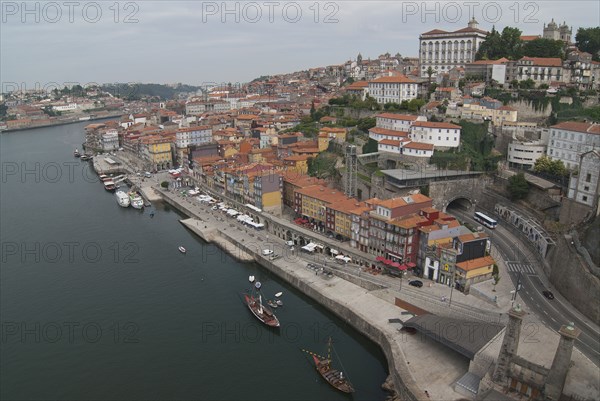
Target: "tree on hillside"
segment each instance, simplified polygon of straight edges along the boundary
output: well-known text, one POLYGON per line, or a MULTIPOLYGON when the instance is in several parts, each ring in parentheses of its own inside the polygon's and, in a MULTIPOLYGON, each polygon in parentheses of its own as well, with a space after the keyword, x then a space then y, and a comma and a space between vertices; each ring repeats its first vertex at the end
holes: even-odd
POLYGON ((504 57, 511 59, 518 59, 522 57, 522 42, 520 38, 522 32, 517 28, 505 27, 501 34, 493 28, 485 40, 481 45, 476 55, 476 60, 495 60, 504 57))
POLYGON ((369 138, 368 142, 363 145, 362 152, 364 154, 370 153, 374 153, 378 151, 378 143, 375 139, 369 138))
POLYGON ((564 164, 561 160, 553 160, 545 155, 537 159, 534 164, 533 171, 540 173, 544 173, 556 176, 564 176, 568 175, 568 171, 564 164))
POLYGON ((576 44, 579 50, 590 53, 595 61, 600 61, 600 27, 591 27, 589 28, 579 28, 576 35, 576 44))
POLYGON ((523 48, 523 55, 530 57, 553 57, 564 58, 564 45, 563 41, 541 38, 524 43, 523 48))
POLYGON ((524 198, 527 194, 529 190, 529 185, 522 172, 509 178, 508 183, 508 189, 510 196, 511 200, 516 200, 524 198))

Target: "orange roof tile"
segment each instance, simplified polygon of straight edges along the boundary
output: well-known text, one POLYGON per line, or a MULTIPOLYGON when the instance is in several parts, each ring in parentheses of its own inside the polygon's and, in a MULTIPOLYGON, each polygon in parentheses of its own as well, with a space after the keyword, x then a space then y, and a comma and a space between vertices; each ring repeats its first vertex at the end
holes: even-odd
POLYGON ((433 151, 434 147, 434 145, 432 144, 416 142, 411 142, 403 146, 406 148, 418 150, 429 150, 433 151))
POLYGON ((375 116, 378 117, 398 120, 411 121, 416 121, 418 117, 419 116, 413 115, 400 114, 392 113, 382 113, 375 116))
POLYGON ((495 260, 490 256, 486 256, 484 257, 475 259, 457 263, 456 266, 457 267, 464 271, 469 271, 483 267, 488 266, 495 264, 495 260))

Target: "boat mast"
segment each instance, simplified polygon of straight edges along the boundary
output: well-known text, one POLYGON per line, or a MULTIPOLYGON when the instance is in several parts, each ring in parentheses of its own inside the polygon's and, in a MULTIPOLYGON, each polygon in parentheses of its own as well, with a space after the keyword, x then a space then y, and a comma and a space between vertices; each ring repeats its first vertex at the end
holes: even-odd
POLYGON ((328 366, 331 367, 331 337, 329 337, 328 342, 328 351, 327 358, 328 366))

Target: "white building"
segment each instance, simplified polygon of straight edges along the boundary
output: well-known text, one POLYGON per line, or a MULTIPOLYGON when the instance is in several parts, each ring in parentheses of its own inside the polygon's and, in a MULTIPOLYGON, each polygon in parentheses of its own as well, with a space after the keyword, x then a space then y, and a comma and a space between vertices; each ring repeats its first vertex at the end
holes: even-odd
POLYGON ((596 150, 592 150, 581 155, 578 175, 572 175, 570 181, 569 186, 568 197, 576 201, 587 205, 596 209, 596 214, 598 214, 598 199, 600 192, 600 151, 596 150))
POLYGON ((176 133, 176 141, 175 141, 177 148, 185 148, 191 146, 207 143, 212 141, 212 128, 209 126, 193 126, 191 127, 183 128, 179 128, 176 133))
POLYGON ((384 76, 368 82, 368 92, 371 97, 375 98, 379 104, 392 103, 400 103, 406 100, 409 101, 417 98, 417 83, 404 75, 399 75, 395 76, 384 76))
POLYGON ((77 109, 77 103, 69 103, 69 104, 54 106, 52 107, 54 111, 61 112, 66 112, 73 111, 77 109))
POLYGON ((389 140, 394 140, 398 141, 404 138, 408 138, 409 134, 408 130, 406 131, 399 131, 388 129, 378 127, 374 127, 369 130, 369 138, 373 139, 379 142, 379 141, 388 139, 389 140))
POLYGON ((580 156, 584 153, 600 148, 600 124, 580 122, 563 122, 550 127, 550 133, 547 154, 552 160, 561 160, 567 168, 572 169, 578 168, 580 161, 580 156))
POLYGON ((202 114, 208 112, 221 112, 230 110, 230 103, 223 101, 193 101, 186 103, 186 115, 197 115, 202 114))
POLYGON ((523 142, 519 141, 514 141, 508 145, 507 159, 510 167, 529 168, 533 167, 537 159, 546 154, 546 144, 542 141, 523 142))
POLYGON ((391 113, 383 113, 376 116, 376 127, 397 131, 402 131, 409 132, 411 124, 415 121, 426 121, 426 118, 422 116, 399 114, 391 113))
POLYGON ((115 129, 110 129, 102 135, 102 147, 103 151, 107 151, 108 152, 116 150, 119 148, 119 144, 118 131, 115 129))
POLYGON ((427 72, 430 66, 433 71, 432 77, 434 77, 439 73, 446 73, 456 67, 465 67, 465 64, 471 63, 475 60, 475 56, 481 44, 486 38, 488 32, 479 29, 477 21, 473 18, 468 24, 468 27, 452 32, 437 29, 421 34, 419 38, 420 42, 419 51, 420 77, 428 77, 427 72))
POLYGON ((545 84, 549 85, 553 82, 563 82, 564 78, 563 63, 561 58, 524 57, 523 57, 519 60, 508 62, 507 73, 507 81, 517 80, 522 81, 530 79, 534 81, 536 85, 545 84))
POLYGON ((402 150, 402 154, 409 156, 428 158, 433 156, 434 149, 434 145, 432 144, 416 142, 409 142, 403 146, 402 150))
POLYGON ((458 147, 460 144, 461 127, 457 125, 449 123, 441 122, 416 121, 411 125, 410 134, 411 140, 418 142, 435 145, 435 147, 450 148, 458 147))

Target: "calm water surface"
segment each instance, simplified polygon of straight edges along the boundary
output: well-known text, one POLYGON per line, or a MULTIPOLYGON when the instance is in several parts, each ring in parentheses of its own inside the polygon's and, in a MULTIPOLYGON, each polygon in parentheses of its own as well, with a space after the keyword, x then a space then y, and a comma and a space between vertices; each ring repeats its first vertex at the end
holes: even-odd
POLYGON ((118 207, 113 194, 105 191, 88 164, 72 157, 73 149, 82 147, 84 123, 4 134, 0 135, 0 152, 2 168, 0 232, 2 244, 0 279, 1 346, 0 353, 0 395, 2 399, 113 400, 161 399, 242 400, 381 400, 387 395, 379 388, 387 374, 387 361, 378 347, 331 314, 256 264, 241 264, 194 236, 178 222, 183 216, 164 205, 155 204, 156 216, 150 219, 150 210, 140 211, 118 207), (240 294, 248 287, 248 275, 257 275, 268 295, 282 290, 285 307, 277 310, 283 327, 278 334, 259 324, 241 302, 240 294), (336 391, 322 380, 301 348, 324 354, 329 335, 334 338, 334 361, 352 381, 357 391, 351 397, 336 391), (180 245, 187 247, 187 255, 177 252, 180 245))

